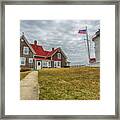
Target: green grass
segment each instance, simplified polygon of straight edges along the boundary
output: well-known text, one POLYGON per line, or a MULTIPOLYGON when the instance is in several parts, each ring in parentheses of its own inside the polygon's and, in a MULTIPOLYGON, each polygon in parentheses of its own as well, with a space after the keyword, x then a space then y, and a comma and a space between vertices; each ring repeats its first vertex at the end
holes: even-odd
POLYGON ((44 69, 40 70, 38 76, 40 93, 39 95, 39 99, 44 100, 76 100, 74 99, 81 100, 99 100, 100 98, 100 68, 90 67, 82 67, 78 68, 52 68, 44 69))
POLYGON ((24 78, 26 78, 24 77, 30 73, 30 71, 26 71, 24 72, 20 72, 20 80, 22 80, 24 78))

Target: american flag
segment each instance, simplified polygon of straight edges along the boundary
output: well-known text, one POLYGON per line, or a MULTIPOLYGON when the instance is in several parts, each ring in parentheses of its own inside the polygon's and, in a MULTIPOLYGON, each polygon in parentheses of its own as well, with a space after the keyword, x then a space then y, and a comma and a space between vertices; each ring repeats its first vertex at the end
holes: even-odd
POLYGON ((87 30, 85 29, 81 29, 83 30, 79 30, 78 33, 81 34, 87 34, 87 30))

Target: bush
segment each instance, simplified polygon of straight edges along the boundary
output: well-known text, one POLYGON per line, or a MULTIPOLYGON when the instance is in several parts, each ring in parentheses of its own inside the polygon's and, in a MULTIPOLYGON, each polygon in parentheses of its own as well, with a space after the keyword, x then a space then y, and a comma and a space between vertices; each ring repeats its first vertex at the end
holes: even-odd
POLYGON ((22 68, 21 67, 20 72, 31 71, 31 68, 22 68))

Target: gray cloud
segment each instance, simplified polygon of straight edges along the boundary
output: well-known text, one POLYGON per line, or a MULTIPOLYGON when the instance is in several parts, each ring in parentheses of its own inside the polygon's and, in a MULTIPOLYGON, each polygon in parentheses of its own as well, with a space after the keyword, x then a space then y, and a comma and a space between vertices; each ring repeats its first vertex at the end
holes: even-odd
POLYGON ((33 43, 34 40, 38 40, 38 43, 43 46, 46 50, 51 50, 52 47, 61 47, 62 49, 68 57, 68 59, 71 63, 72 64, 86 64, 88 60, 87 54, 87 50, 86 37, 87 36, 78 34, 78 30, 80 29, 84 29, 87 25, 89 38, 90 47, 91 57, 94 57, 94 44, 91 39, 92 39, 92 37, 95 33, 100 27, 100 21, 98 20, 21 20, 20 23, 20 33, 24 32, 29 42, 33 43))

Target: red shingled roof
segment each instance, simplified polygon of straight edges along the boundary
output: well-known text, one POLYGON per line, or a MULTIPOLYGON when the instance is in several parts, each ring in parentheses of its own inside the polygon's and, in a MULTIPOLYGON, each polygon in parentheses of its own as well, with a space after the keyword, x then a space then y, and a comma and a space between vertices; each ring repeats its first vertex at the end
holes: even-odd
POLYGON ((51 60, 57 61, 61 61, 61 59, 55 58, 54 58, 51 60))
POLYGON ((42 58, 32 58, 35 60, 48 60, 50 59, 42 58))
POLYGON ((54 54, 58 49, 58 48, 55 49, 51 51, 45 51, 42 46, 33 44, 30 44, 35 52, 37 54, 35 55, 41 56, 48 57, 54 54))

